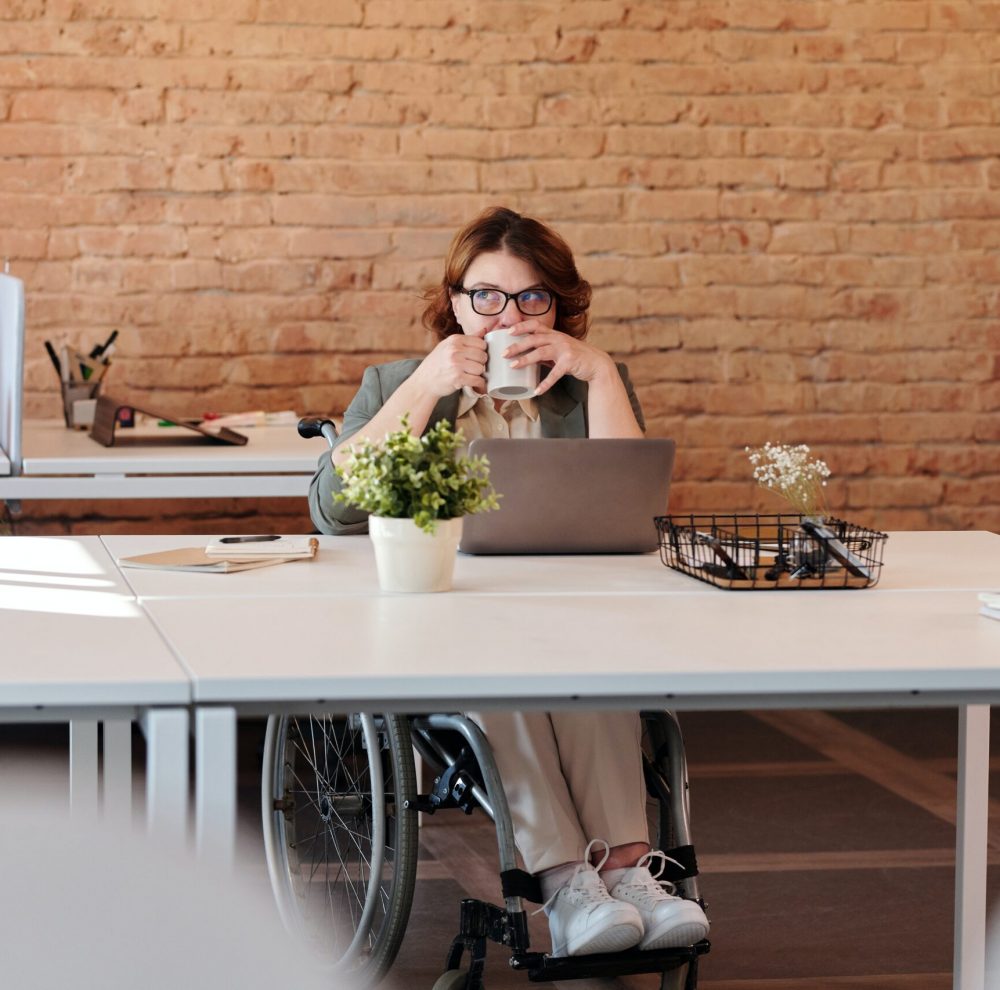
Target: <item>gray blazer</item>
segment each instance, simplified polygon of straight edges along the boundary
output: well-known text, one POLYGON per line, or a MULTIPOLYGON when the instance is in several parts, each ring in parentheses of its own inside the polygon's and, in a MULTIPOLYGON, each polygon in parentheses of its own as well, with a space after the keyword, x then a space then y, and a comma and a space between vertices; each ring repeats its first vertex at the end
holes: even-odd
MULTIPOLYGON (((388 398, 419 367, 420 359, 408 359, 367 367, 358 392, 347 408, 336 446, 344 443, 375 416, 388 398)), ((320 532, 339 535, 367 533, 367 513, 354 507, 333 501, 333 494, 341 490, 341 480, 334 469, 329 452, 323 452, 311 483, 308 497, 312 521, 320 532)), ((586 382, 567 376, 537 399, 542 436, 548 438, 582 438, 588 435, 587 397, 588 387, 586 382)), ((428 422, 428 429, 442 418, 455 425, 461 392, 457 391, 438 401, 428 422)), ((617 368, 627 391, 630 403, 640 426, 645 429, 642 413, 625 365, 618 363, 617 368)))

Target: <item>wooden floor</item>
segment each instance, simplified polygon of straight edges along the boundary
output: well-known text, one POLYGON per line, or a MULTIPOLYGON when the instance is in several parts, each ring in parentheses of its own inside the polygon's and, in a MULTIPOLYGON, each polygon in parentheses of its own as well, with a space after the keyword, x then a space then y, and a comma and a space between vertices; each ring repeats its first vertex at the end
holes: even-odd
MULTIPOLYGON (((702 961, 699 984, 705 990, 944 990, 951 987, 957 718, 953 710, 951 711, 693 713, 682 716, 691 783, 692 826, 701 867, 701 887, 712 923, 712 950, 702 961)), ((489 821, 452 812, 436 816, 421 831, 420 866, 414 909, 399 958, 386 983, 387 990, 429 990, 442 969, 463 895, 498 900, 495 836, 489 821)), ((248 721, 240 724, 240 870, 259 879, 263 897, 267 883, 259 837, 259 769, 262 722, 248 721)), ((15 730, 5 726, 0 734, 7 770, 12 746, 33 766, 66 742, 53 729, 15 730)), ((505 949, 492 946, 486 975, 489 990, 526 987, 526 978, 508 969, 505 949)), ((991 801, 990 897, 996 899, 1000 889, 1000 803, 991 801)), ((656 978, 630 977, 611 981, 581 981, 563 986, 655 990, 656 978)), ((547 926, 542 915, 532 918, 532 944, 547 946, 547 926)), ((991 767, 1000 769, 1000 725, 994 722, 991 767)))
MULTIPOLYGON (((707 990, 944 990, 951 988, 957 716, 952 711, 800 712, 702 713, 682 716, 691 780, 692 824, 702 872, 701 881, 713 926, 711 953, 702 960, 699 985, 707 990)), ((422 829, 422 877, 409 933, 388 984, 395 990, 432 986, 457 919, 456 901, 463 895, 497 898, 495 840, 490 823, 453 815, 422 829)), ((506 968, 505 951, 494 948, 486 982, 490 990, 526 985, 525 979, 506 968)), ((653 977, 628 977, 599 985, 652 990, 659 984, 653 977)), ((540 915, 532 927, 534 944, 545 944, 546 927, 540 915)), ((1000 860, 1000 829, 992 829, 990 861, 1000 860)))

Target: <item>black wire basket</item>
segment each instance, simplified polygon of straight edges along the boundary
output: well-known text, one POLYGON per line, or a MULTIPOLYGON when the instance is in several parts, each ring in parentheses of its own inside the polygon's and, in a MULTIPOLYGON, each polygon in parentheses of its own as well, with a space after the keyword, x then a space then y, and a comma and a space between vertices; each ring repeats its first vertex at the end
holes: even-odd
POLYGON ((836 519, 819 520, 796 514, 693 514, 656 517, 661 559, 669 567, 716 586, 733 590, 785 590, 867 588, 876 584, 880 576, 886 534, 836 519))

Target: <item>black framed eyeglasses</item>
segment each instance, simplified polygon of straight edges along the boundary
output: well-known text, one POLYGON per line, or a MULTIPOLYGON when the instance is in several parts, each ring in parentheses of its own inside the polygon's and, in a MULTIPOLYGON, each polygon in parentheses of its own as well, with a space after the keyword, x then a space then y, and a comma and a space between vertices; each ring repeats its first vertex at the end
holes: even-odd
POLYGON ((492 288, 468 289, 457 287, 455 292, 469 296, 473 311, 479 315, 490 316, 501 314, 512 299, 522 315, 529 316, 542 316, 550 310, 554 301, 553 294, 547 290, 538 288, 527 289, 513 294, 492 288))

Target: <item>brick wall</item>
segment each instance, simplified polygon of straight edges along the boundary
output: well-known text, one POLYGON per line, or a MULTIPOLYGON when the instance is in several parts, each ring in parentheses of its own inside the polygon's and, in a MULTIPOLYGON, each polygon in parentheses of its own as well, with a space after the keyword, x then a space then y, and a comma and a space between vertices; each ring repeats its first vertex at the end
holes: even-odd
MULTIPOLYGON (((254 408, 341 412, 367 363, 424 352, 417 291, 435 276, 451 232, 486 204, 503 203, 546 219, 566 235, 596 289, 593 339, 630 364, 652 431, 680 441, 674 509, 775 507, 753 484, 742 447, 768 440, 809 443, 832 466, 831 505, 852 519, 884 527, 1000 529, 1000 223, 1000 3, 925 0, 576 0, 572 2, 417 0, 5 0, 0 6, 0 252, 28 285, 27 414, 57 415, 54 377, 41 345, 46 336, 90 344, 118 326, 121 344, 108 386, 181 414, 254 408)), ((20 529, 254 529, 264 520, 293 529, 307 526, 301 505, 234 501, 119 506, 41 503, 26 506, 20 529)))

